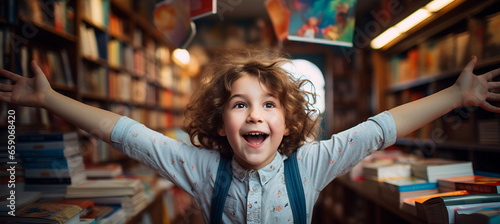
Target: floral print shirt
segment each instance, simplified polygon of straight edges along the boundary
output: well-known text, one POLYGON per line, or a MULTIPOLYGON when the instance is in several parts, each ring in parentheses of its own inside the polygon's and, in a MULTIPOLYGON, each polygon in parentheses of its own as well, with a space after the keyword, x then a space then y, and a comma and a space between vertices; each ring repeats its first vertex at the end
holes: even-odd
MULTIPOLYGON (((152 167, 162 176, 168 179, 194 197, 202 211, 205 222, 209 223, 210 204, 220 158, 220 154, 214 150, 201 149, 164 136, 127 117, 122 117, 114 127, 111 138, 113 147, 134 158, 152 167)), ((330 139, 303 145, 298 150, 297 157, 301 176, 306 198, 307 216, 308 224, 312 219, 313 208, 321 190, 336 177, 350 170, 364 158, 376 150, 392 145, 396 139, 395 123, 391 115, 387 111, 370 118, 366 121, 352 128, 337 134, 332 135, 330 139)), ((247 170, 243 168, 233 159, 231 163, 233 174, 233 178, 225 204, 223 218, 223 223, 293 223, 293 216, 284 179, 284 161, 287 157, 277 153, 273 161, 265 167, 258 170, 247 170)))

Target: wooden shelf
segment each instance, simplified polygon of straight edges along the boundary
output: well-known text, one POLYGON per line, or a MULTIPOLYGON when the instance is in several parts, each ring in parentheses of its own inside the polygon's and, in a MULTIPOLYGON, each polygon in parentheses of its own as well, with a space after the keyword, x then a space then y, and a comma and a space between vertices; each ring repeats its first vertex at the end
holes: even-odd
MULTIPOLYGON (((454 77, 458 77, 462 70, 463 69, 458 69, 450 71, 440 73, 433 75, 423 76, 413 80, 410 80, 392 85, 391 87, 387 89, 387 93, 390 94, 417 87, 430 84, 431 83, 454 77)), ((496 65, 500 64, 500 56, 492 58, 482 59, 475 65, 475 70, 478 70, 490 67, 496 65)))
POLYGON ((436 35, 455 25, 459 22, 479 13, 484 10, 499 3, 497 0, 474 1, 466 0, 462 3, 457 1, 458 6, 445 12, 434 15, 427 23, 420 26, 417 26, 402 35, 391 43, 391 45, 382 49, 382 52, 387 55, 395 54, 403 52, 436 35))
POLYGON ((76 43, 77 38, 75 35, 60 31, 58 31, 55 27, 40 23, 37 22, 23 15, 19 15, 20 24, 17 27, 18 31, 21 35, 25 32, 24 38, 31 39, 35 39, 38 41, 46 42, 51 45, 72 44, 76 43))
POLYGON ((400 209, 398 204, 390 203, 383 200, 379 194, 373 194, 366 190, 366 186, 363 186, 362 182, 350 180, 348 175, 343 175, 345 176, 338 177, 333 181, 339 183, 343 187, 352 191, 361 197, 384 209, 388 211, 409 223, 416 224, 423 224, 426 223, 414 215, 400 209))

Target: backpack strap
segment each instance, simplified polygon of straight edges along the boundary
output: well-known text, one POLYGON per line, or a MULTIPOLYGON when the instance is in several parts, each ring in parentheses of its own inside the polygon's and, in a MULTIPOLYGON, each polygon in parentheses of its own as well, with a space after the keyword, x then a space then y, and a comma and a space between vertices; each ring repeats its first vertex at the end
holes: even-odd
POLYGON ((217 172, 215 181, 211 203, 210 214, 210 223, 214 224, 218 224, 222 223, 222 216, 226 199, 228 192, 230 186, 232 181, 232 172, 230 164, 231 157, 223 157, 221 154, 220 161, 217 172))
MULTIPOLYGON (((284 161, 284 170, 285 182, 291 207, 294 219, 294 223, 299 224, 304 224, 307 222, 306 215, 306 207, 305 196, 298 166, 297 156, 297 152, 294 152, 289 158, 284 161)), ((222 157, 221 157, 216 176, 211 203, 210 214, 210 224, 217 224, 222 223, 222 216, 228 191, 232 181, 232 170, 230 165, 231 157, 222 157)))
POLYGON ((299 224, 304 224, 307 222, 306 215, 306 207, 305 196, 300 174, 298 166, 297 155, 297 151, 295 151, 288 159, 284 161, 284 173, 286 186, 291 207, 294 219, 294 223, 299 224))

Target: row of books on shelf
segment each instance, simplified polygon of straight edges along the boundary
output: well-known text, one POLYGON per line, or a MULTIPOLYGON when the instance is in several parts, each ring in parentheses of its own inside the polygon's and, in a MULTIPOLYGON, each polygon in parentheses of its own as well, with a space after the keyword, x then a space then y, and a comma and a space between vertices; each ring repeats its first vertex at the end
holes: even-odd
MULTIPOLYGON (((1 166, 6 169, 0 170, 1 181, 0 186, 3 192, 16 191, 15 196, 1 198, 0 203, 1 219, 14 222, 41 223, 80 223, 84 220, 89 223, 121 223, 142 211, 151 200, 158 180, 156 174, 147 168, 137 171, 124 172, 119 163, 95 164, 84 162, 78 134, 73 132, 49 133, 30 133, 19 135, 14 157, 10 157, 6 149, 1 151, 1 166), (9 162, 15 161, 15 175, 6 167, 9 162), (10 208, 11 200, 15 200, 15 207, 10 208)), ((12 162, 8 166, 13 167, 12 162)))
POLYGON ((38 64, 46 76, 48 80, 52 83, 65 86, 72 88, 75 86, 75 82, 73 78, 73 73, 70 65, 70 61, 68 53, 66 49, 55 50, 51 49, 42 49, 38 47, 33 47, 29 48, 24 45, 20 47, 20 65, 21 71, 19 71, 19 75, 28 76, 31 71, 30 61, 35 60, 38 64))
POLYGON ((454 33, 435 39, 430 39, 424 42, 402 54, 392 56, 389 61, 388 64, 391 75, 392 84, 396 84, 409 81, 416 80, 419 78, 438 75, 445 72, 453 72, 461 70, 469 60, 472 55, 476 55, 479 60, 500 56, 500 38, 496 29, 500 24, 500 14, 495 14, 485 18, 476 18, 472 17, 468 19, 468 30, 461 33, 454 33))
POLYGON ((82 55, 87 58, 94 60, 98 60, 107 61, 109 65, 115 68, 122 68, 134 74, 135 76, 142 77, 146 76, 150 81, 163 83, 159 80, 162 79, 162 72, 165 72, 165 67, 170 67, 170 50, 165 46, 158 45, 151 39, 147 40, 144 48, 140 47, 133 47, 119 39, 111 38, 108 41, 104 32, 97 30, 91 26, 86 26, 83 22, 80 26, 80 43, 82 55))
POLYGON ((466 223, 474 217, 480 217, 488 221, 476 223, 495 223, 490 221, 500 219, 500 181, 500 174, 473 170, 472 162, 438 158, 420 159, 396 151, 376 153, 366 159, 350 174, 361 180, 365 190, 374 195, 380 195, 384 201, 398 207, 402 210, 418 217, 428 223, 466 223))
MULTIPOLYGON (((500 116, 494 115, 483 116, 480 109, 476 107, 460 107, 427 124, 418 130, 412 133, 407 137, 414 139, 418 139, 431 140, 435 142, 442 142, 446 141, 451 142, 455 142, 478 143, 482 145, 496 145, 500 144, 500 116)), ((417 100, 426 96, 426 92, 412 89, 408 89, 401 91, 401 94, 391 94, 387 96, 388 108, 417 100)))
MULTIPOLYGON (((19 5, 19 14, 27 18, 38 24, 45 24, 54 27, 58 32, 74 33, 75 15, 74 8, 68 5, 69 1, 50 1, 49 5, 47 1, 37 0, 23 0, 16 3, 19 5)), ((16 8, 15 3, 8 6, 16 8)))

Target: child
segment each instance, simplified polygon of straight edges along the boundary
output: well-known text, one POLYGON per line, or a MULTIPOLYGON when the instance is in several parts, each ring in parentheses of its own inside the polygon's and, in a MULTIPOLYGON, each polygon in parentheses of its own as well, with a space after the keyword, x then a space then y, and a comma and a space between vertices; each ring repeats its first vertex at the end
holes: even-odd
POLYGON ((298 89, 305 82, 293 79, 280 67, 288 60, 269 54, 251 52, 247 54, 230 54, 209 65, 207 76, 202 81, 202 86, 187 108, 187 131, 194 146, 186 145, 152 130, 126 117, 86 105, 55 92, 36 63, 32 62, 34 78, 26 78, 1 69, 0 74, 13 81, 13 85, 0 84, 0 100, 20 105, 42 107, 111 144, 115 148, 136 159, 146 163, 194 197, 202 211, 205 221, 209 222, 210 205, 219 162, 222 155, 232 155, 231 167, 233 176, 224 208, 223 223, 255 222, 260 223, 290 223, 294 222, 284 178, 283 169, 284 160, 293 152, 297 151, 298 165, 306 199, 307 222, 311 223, 313 207, 321 190, 337 176, 347 171, 371 153, 393 144, 397 137, 404 136, 461 105, 479 106, 489 111, 499 113, 500 109, 489 104, 486 100, 500 100, 500 95, 488 91, 500 88, 500 83, 490 81, 500 73, 500 68, 476 77, 472 72, 477 60, 474 56, 463 71, 454 85, 432 95, 379 114, 348 130, 334 135, 328 140, 310 143, 305 141, 317 135, 317 122, 307 98, 311 94, 298 89))

